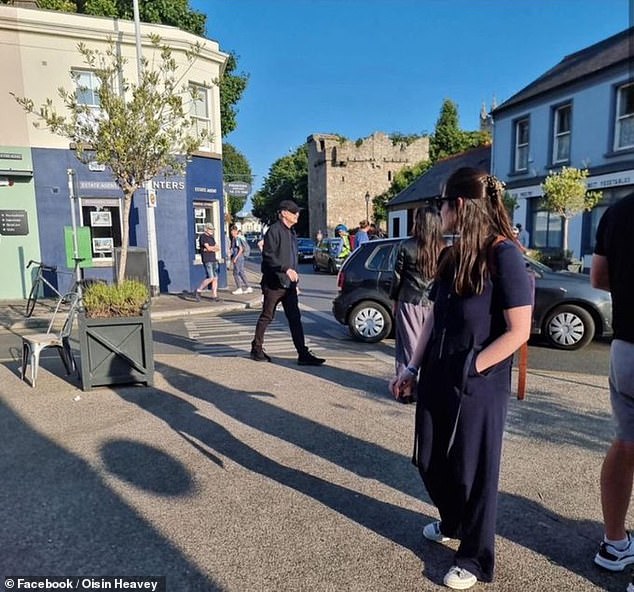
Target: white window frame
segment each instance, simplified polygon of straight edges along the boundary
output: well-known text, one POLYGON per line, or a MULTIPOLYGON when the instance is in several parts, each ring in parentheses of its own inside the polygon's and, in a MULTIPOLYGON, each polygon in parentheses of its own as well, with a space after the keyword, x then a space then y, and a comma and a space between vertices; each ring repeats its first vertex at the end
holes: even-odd
POLYGON ((93 109, 100 110, 100 105, 98 95, 98 90, 100 86, 100 81, 94 71, 86 69, 77 68, 73 68, 72 73, 76 86, 76 95, 78 104, 87 106, 93 109), (81 88, 86 89, 82 92, 90 92, 94 101, 88 102, 80 101, 79 93, 81 88), (85 76, 89 77, 89 85, 85 86, 80 86, 80 78, 85 76))
POLYGON ((206 130, 208 135, 206 139, 200 147, 210 149, 213 141, 213 129, 211 113, 212 112, 211 95, 211 89, 203 85, 191 82, 189 85, 191 98, 190 115, 192 122, 192 133, 198 136, 202 131, 206 130))
POLYGON ((515 135, 514 158, 514 171, 519 172, 528 171, 530 132, 530 121, 528 117, 517 120, 515 123, 515 135), (520 127, 524 125, 526 126, 526 142, 520 142, 521 136, 520 127))
POLYGON ((572 109, 572 105, 569 103, 555 109, 553 121, 553 151, 552 160, 553 164, 568 162, 570 161, 571 141, 572 109), (568 128, 563 130, 561 125, 564 120, 563 114, 567 111, 567 118, 568 128), (567 143, 565 156, 559 157, 560 149, 566 141, 567 143))
POLYGON ((211 223, 214 227, 214 238, 217 244, 222 249, 215 254, 219 262, 223 262, 222 243, 222 235, 224 231, 224 226, 221 221, 220 216, 220 206, 218 200, 212 201, 194 201, 193 206, 194 235, 195 239, 195 251, 194 264, 202 264, 201 256, 198 250, 199 242, 199 238, 204 232, 204 224, 211 223))
POLYGON ((80 225, 90 227, 93 247, 93 265, 97 267, 112 266, 114 259, 114 250, 108 251, 104 249, 105 239, 110 239, 113 249, 122 246, 114 239, 116 234, 119 239, 123 234, 122 223, 123 225, 122 216, 123 212, 121 199, 112 198, 80 197, 79 220, 80 225), (95 211, 108 212, 105 208, 116 208, 118 211, 118 226, 115 232, 113 215, 108 216, 112 225, 108 226, 101 224, 93 227, 92 222, 94 218, 92 215, 86 219, 83 215, 83 208, 96 208, 95 211), (96 244, 100 244, 102 248, 95 250, 96 244), (96 233, 104 235, 101 237, 94 237, 96 233), (108 228, 112 229, 109 233, 108 228))
POLYGON ((625 149, 634 148, 634 98, 632 101, 632 111, 628 113, 621 113, 623 106, 623 97, 626 92, 634 92, 634 83, 627 83, 617 88, 616 93, 615 127, 614 140, 614 151, 625 149), (622 144, 621 139, 624 125, 628 126, 630 140, 622 144))

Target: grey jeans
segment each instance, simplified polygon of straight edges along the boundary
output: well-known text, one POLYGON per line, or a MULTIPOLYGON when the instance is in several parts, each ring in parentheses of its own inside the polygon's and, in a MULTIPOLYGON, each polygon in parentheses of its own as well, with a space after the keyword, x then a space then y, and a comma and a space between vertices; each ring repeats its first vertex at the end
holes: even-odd
POLYGON ((613 414, 616 430, 616 439, 627 442, 634 442, 634 343, 616 339, 611 343, 610 357, 609 387, 613 414))

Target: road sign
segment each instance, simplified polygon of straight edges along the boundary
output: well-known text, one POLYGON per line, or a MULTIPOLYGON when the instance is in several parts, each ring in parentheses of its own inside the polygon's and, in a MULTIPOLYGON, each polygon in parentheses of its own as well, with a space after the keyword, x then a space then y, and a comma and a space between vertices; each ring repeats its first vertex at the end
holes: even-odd
POLYGON ((224 189, 226 194, 231 196, 240 197, 245 197, 249 195, 251 191, 251 184, 246 182, 240 181, 233 181, 224 183, 224 189))

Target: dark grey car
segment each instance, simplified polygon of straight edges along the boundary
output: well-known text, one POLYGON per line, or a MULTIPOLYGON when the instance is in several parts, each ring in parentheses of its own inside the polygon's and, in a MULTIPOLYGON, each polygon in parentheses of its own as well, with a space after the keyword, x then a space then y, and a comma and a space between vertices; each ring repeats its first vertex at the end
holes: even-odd
MULTIPOLYGON (((611 319, 611 298, 609 292, 593 288, 587 275, 564 271, 557 272, 525 256, 526 265, 535 275, 535 304, 532 321, 532 333, 543 337, 550 346, 567 350, 574 350, 584 347, 596 336, 608 336, 612 334, 611 319)), ((364 243, 350 255, 340 270, 337 282, 339 293, 333 302, 333 314, 339 322, 348 326, 353 337, 364 342, 377 342, 391 334, 393 323, 393 303, 389 296, 389 289, 398 245, 403 239, 387 239, 364 243)))

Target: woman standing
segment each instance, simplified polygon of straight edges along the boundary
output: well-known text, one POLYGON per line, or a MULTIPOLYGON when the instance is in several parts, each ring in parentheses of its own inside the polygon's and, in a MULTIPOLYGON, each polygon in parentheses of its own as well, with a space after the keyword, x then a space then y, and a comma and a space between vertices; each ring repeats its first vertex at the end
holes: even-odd
POLYGON ((454 244, 441 253, 436 280, 429 295, 434 304, 425 321, 420 339, 407 367, 395 381, 394 392, 412 386, 420 367, 414 458, 426 488, 440 515, 440 521, 429 524, 422 531, 428 540, 443 542, 451 538, 461 540, 452 565, 444 578, 445 585, 454 589, 468 589, 479 580, 488 582, 493 580, 495 527, 502 438, 510 391, 512 355, 530 336, 532 290, 522 256, 512 236, 511 226, 503 202, 503 187, 495 178, 473 168, 461 168, 450 177, 440 202, 443 231, 455 234, 454 244))
MULTIPOLYGON (((398 250, 390 293, 391 299, 395 301, 394 314, 396 331, 395 364, 397 376, 407 367, 420 336, 424 319, 430 309, 429 292, 436 270, 436 265, 443 243, 440 218, 436 206, 429 205, 416 210, 412 232, 412 237, 401 243, 398 250)), ((415 402, 415 396, 409 387, 398 393, 397 399, 404 403, 415 402)))

